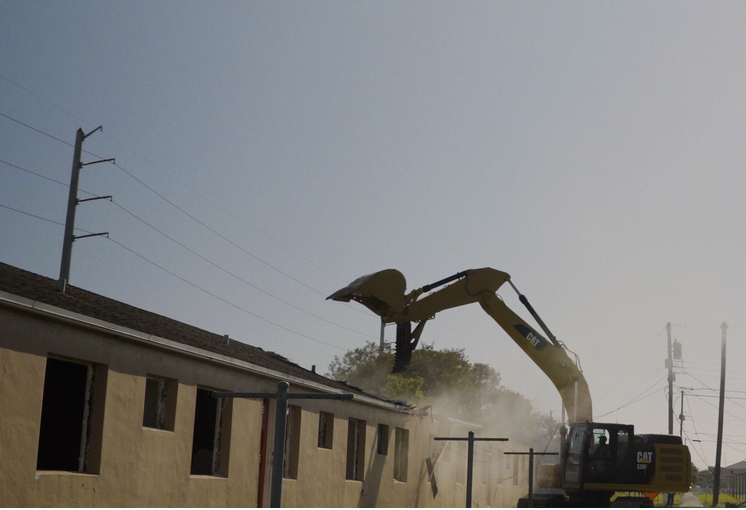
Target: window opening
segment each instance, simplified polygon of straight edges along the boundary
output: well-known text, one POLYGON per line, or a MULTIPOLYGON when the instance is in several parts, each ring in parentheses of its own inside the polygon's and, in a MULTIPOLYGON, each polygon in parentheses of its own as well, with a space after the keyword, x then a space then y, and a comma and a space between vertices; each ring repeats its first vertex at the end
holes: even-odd
POLYGON ((284 449, 283 470, 283 478, 297 479, 298 475, 298 465, 300 445, 301 408, 297 406, 288 406, 287 415, 287 423, 284 449))
POLYGON ((398 427, 395 430, 395 441, 394 464, 394 478, 396 481, 407 482, 408 457, 409 439, 409 431, 398 427))
MULTIPOLYGON (((37 456, 37 469, 92 473, 97 471, 100 457, 100 422, 102 422, 103 398, 93 399, 96 394, 96 365, 48 358, 46 364, 39 440, 37 456), (97 414, 100 418, 94 419, 97 414)), ((101 396, 105 395, 105 371, 101 369, 99 385, 99 392, 101 396)))
POLYGON ((379 424, 378 429, 377 454, 382 455, 388 455, 389 433, 389 429, 388 425, 383 424, 379 424))
POLYGON ((143 416, 143 427, 174 431, 175 408, 177 381, 148 376, 146 380, 145 398, 143 416))
POLYGON ((350 418, 348 424, 347 458, 346 473, 346 479, 351 480, 358 480, 362 481, 364 469, 364 459, 365 433, 366 421, 350 418))
POLYGON ((318 448, 332 449, 333 445, 334 414, 321 411, 319 415, 318 444, 318 448))
POLYGON ((212 390, 197 388, 196 399, 193 438, 192 451, 191 474, 196 475, 227 476, 230 418, 231 402, 224 398, 212 398, 212 390))

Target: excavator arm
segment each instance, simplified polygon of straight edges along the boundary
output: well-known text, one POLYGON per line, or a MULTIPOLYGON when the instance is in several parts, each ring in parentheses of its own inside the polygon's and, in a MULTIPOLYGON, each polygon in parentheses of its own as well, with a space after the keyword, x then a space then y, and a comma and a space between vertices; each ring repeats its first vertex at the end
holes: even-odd
POLYGON ((464 271, 435 283, 405 294, 406 284, 404 276, 397 270, 389 269, 361 277, 346 287, 332 294, 328 299, 347 302, 353 300, 359 302, 381 317, 383 324, 397 323, 397 358, 394 371, 404 371, 427 321, 443 310, 478 302, 487 314, 491 316, 550 379, 559 392, 570 421, 574 423, 592 420, 592 403, 587 383, 577 363, 569 357, 567 351, 561 343, 557 341, 528 303, 524 296, 518 296, 547 334, 549 340, 537 332, 509 308, 496 293, 499 287, 511 279, 507 273, 488 268, 464 271), (422 297, 422 295, 449 283, 451 284, 422 297), (413 332, 410 325, 414 322, 418 323, 413 332))

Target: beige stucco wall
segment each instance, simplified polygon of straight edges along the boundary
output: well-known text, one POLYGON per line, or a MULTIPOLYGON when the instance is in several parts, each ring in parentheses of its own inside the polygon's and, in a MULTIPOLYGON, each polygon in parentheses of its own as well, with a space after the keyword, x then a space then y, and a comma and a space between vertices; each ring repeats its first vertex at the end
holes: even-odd
POLYGON ((249 400, 236 400, 233 404, 233 421, 241 425, 231 428, 230 451, 229 478, 190 475, 191 449, 196 391, 197 385, 239 391, 271 391, 274 381, 248 377, 236 370, 215 367, 186 357, 142 347, 129 342, 65 324, 40 322, 31 315, 0 309, 0 398, 2 419, 0 423, 0 506, 252 506, 257 500, 262 403, 249 400), (106 365, 107 375, 100 470, 96 475, 35 470, 39 434, 46 358, 48 354, 106 365), (175 427, 173 432, 142 427, 146 374, 160 375, 178 380, 175 427))
POLYGON ((283 505, 290 507, 308 506, 308 501, 318 501, 318 506, 371 507, 431 506, 428 497, 430 489, 425 479, 418 476, 420 469, 424 467, 424 458, 430 455, 430 432, 432 425, 430 419, 399 413, 392 413, 382 409, 372 409, 354 402, 310 401, 304 405, 302 416, 301 443, 306 446, 300 451, 298 480, 285 480, 283 487, 283 505), (346 480, 347 444, 349 418, 366 420, 365 467, 362 481, 346 480), (396 427, 409 429, 409 457, 407 483, 394 481, 394 440, 396 427), (335 421, 332 449, 317 448, 317 440, 319 411, 333 413, 335 421), (379 423, 389 425, 389 446, 387 455, 377 455, 377 428, 379 423))
MULTIPOLYGON (((257 400, 237 399, 233 401, 227 478, 190 475, 192 437, 197 386, 229 391, 275 392, 277 380, 187 355, 167 351, 80 325, 13 308, 0 307, 0 506, 29 507, 58 506, 73 507, 171 507, 256 506, 259 492, 260 456, 263 403, 257 400), (46 360, 49 354, 98 364, 106 368, 106 383, 99 473, 95 474, 37 471, 36 467, 46 360), (178 380, 175 423, 173 432, 142 427, 146 376, 150 374, 178 380)), ((458 465, 438 467, 440 493, 433 499, 424 459, 430 456, 438 424, 428 416, 418 416, 356 401, 305 400, 290 403, 301 406, 301 443, 297 479, 283 481, 283 507, 425 506, 446 507, 463 506, 464 486, 446 478, 458 465), (363 481, 345 480, 348 418, 366 420, 365 472, 363 481), (394 438, 396 426, 409 429, 409 457, 407 483, 393 481, 394 438), (335 414, 333 449, 317 448, 318 418, 321 410, 335 414), (377 423, 389 425, 389 447, 387 456, 376 455, 377 423)), ((525 471, 519 488, 510 483, 497 488, 475 484, 474 502, 483 507, 489 502, 512 506, 525 491, 525 471)), ((272 466, 267 458, 265 465, 269 479, 272 466)), ((265 491, 265 506, 269 500, 269 490, 265 491)), ((297 385, 290 391, 303 391, 297 385)))

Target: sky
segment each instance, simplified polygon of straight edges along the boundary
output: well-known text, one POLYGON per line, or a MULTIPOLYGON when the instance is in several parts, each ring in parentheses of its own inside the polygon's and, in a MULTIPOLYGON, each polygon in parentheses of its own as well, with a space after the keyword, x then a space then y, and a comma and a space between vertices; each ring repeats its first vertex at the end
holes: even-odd
MULTIPOLYGON (((746 369, 745 202, 746 68, 746 4, 739 2, 496 2, 80 1, 4 1, 0 12, 0 261, 52 278, 58 278, 76 129, 85 131, 83 162, 116 158, 81 169, 79 199, 112 195, 77 206, 76 235, 109 232, 74 242, 70 284, 278 353, 298 364, 325 373, 333 358, 379 338, 380 320, 364 307, 324 299, 360 276, 388 268, 400 269, 412 290, 470 268, 491 267, 507 272, 557 337, 579 356, 598 420, 634 424, 638 432, 667 433, 667 322, 684 351, 675 371, 676 433, 683 392, 684 435, 696 466, 714 465, 723 329, 726 322, 727 364, 723 466, 746 459, 746 369)), ((500 373, 503 385, 528 397, 537 411, 559 417, 560 399, 550 382, 477 304, 441 313, 427 327, 421 341, 442 349, 463 349, 471 362, 488 363, 500 373)), ((498 291, 513 310, 529 319, 510 287, 498 291)))

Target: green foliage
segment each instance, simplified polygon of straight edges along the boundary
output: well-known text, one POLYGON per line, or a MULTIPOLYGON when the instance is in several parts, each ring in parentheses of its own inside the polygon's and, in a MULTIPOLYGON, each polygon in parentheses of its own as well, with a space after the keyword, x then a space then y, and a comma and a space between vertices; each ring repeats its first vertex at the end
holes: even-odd
POLYGON ((692 462, 692 487, 708 488, 712 489, 713 485, 713 479, 714 467, 710 466, 700 471, 692 462))
POLYGON ((329 367, 328 377, 340 380, 386 399, 400 400, 419 405, 431 404, 442 413, 454 418, 499 430, 499 434, 509 434, 516 440, 543 447, 558 425, 552 417, 534 412, 530 403, 525 397, 500 385, 500 374, 487 364, 468 362, 463 349, 436 350, 433 345, 423 345, 413 352, 411 363, 405 372, 394 375, 390 373, 394 363, 394 355, 390 346, 386 344, 381 354, 379 345, 369 341, 364 347, 354 349, 339 357, 335 357, 329 367))
POLYGON ((398 374, 394 374, 388 376, 385 388, 385 393, 395 400, 403 400, 410 403, 421 404, 424 399, 424 395, 421 389, 424 383, 424 379, 418 376, 407 378, 398 374))

